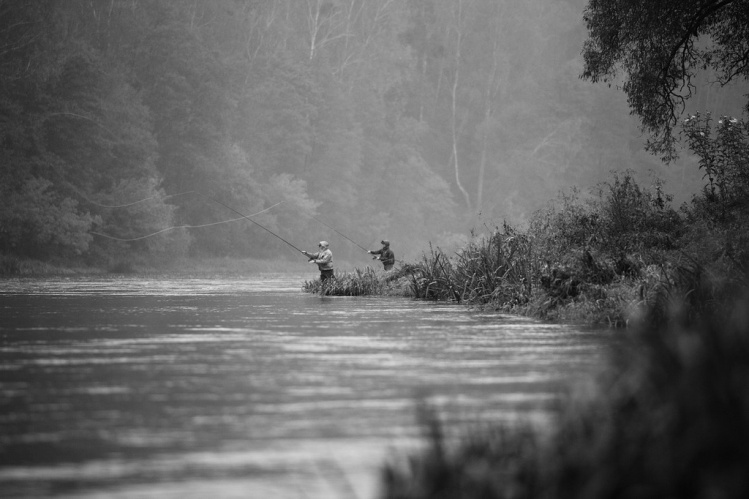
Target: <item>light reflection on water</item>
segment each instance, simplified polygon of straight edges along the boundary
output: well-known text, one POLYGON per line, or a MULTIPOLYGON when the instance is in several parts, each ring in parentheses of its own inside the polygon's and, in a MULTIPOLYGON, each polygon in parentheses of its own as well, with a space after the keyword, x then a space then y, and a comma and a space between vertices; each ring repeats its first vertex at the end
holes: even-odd
POLYGON ((246 279, 29 279, 0 281, 0 488, 6 497, 68 496, 73 497, 192 497, 369 498, 375 494, 378 467, 392 449, 412 448, 421 442, 415 415, 416 402, 423 399, 440 408, 445 420, 469 425, 498 419, 544 421, 549 404, 564 386, 592 377, 611 338, 605 333, 539 323, 527 319, 468 311, 460 306, 381 297, 322 297, 301 293, 302 276, 275 276, 246 279))

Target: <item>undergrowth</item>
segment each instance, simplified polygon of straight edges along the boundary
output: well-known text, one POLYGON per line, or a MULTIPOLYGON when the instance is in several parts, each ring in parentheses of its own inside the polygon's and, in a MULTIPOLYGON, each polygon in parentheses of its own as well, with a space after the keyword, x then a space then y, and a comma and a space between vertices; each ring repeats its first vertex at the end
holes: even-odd
POLYGON ((749 230, 737 221, 749 219, 747 204, 736 202, 732 213, 716 212, 709 196, 696 197, 692 204, 683 206, 678 213, 670 205, 671 198, 665 194, 659 181, 648 188, 641 188, 628 171, 601 185, 588 197, 573 189, 534 214, 526 230, 522 230, 505 223, 476 236, 461 250, 449 255, 438 248, 430 247, 419 262, 408 268, 412 296, 429 300, 446 300, 553 321, 595 324, 619 327, 629 325, 658 295, 658 290, 696 268, 718 280, 741 280, 747 277, 749 230))
POLYGON ((305 292, 318 294, 322 296, 350 296, 383 295, 403 296, 408 294, 408 290, 405 288, 403 279, 404 271, 402 267, 386 272, 373 270, 370 266, 363 269, 356 269, 352 272, 336 273, 334 277, 323 281, 319 280, 305 281, 302 288, 305 292))

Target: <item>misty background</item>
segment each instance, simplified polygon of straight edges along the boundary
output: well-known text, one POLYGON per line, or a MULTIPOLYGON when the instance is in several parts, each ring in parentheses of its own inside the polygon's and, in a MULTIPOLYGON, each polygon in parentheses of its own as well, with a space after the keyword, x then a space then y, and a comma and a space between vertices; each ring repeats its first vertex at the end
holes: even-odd
MULTIPOLYGON (((576 186, 584 191, 609 178, 612 171, 630 170, 641 185, 653 185, 659 177, 677 205, 688 200, 704 184, 697 160, 685 151, 669 166, 643 150, 644 138, 621 90, 581 80, 585 0, 33 0, 0 0, 0 252, 35 258, 82 258, 91 262, 111 261, 121 255, 299 258, 285 244, 213 200, 248 216, 284 202, 252 218, 302 249, 314 249, 318 240, 329 239, 337 259, 361 262, 360 249, 320 222, 326 223, 365 248, 377 249, 382 238, 390 239, 398 259, 417 259, 430 245, 455 249, 474 232, 506 222, 521 225, 561 191, 576 186), (144 236, 174 226, 191 226, 144 236)), ((719 88, 707 73, 685 112, 728 114, 742 107, 746 87, 719 88)))

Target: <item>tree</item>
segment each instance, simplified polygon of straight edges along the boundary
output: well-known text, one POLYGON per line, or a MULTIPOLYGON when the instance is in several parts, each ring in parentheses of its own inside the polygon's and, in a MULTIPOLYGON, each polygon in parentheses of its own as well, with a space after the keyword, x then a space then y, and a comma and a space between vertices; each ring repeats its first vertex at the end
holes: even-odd
POLYGON ((749 0, 667 0, 655 2, 647 0, 590 0, 584 14, 589 37, 582 48, 585 64, 582 77, 595 83, 600 81, 612 83, 622 71, 624 80, 622 88, 627 95, 632 113, 639 117, 643 131, 648 134, 647 149, 667 161, 674 159, 676 138, 674 131, 688 99, 695 95, 695 83, 701 70, 711 70, 720 84, 749 79, 749 0))

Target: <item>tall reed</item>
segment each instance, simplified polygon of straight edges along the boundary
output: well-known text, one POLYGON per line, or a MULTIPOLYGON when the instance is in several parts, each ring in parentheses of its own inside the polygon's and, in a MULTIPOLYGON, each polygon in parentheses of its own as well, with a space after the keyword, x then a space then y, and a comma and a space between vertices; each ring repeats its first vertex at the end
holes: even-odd
POLYGON ((352 296, 375 295, 383 294, 386 284, 385 280, 382 275, 377 272, 370 267, 363 270, 356 268, 354 272, 348 273, 337 273, 334 278, 323 281, 319 280, 309 281, 305 281, 302 289, 307 292, 319 294, 325 296, 352 296))
POLYGON ((502 232, 498 230, 487 236, 476 238, 451 258, 438 248, 430 247, 430 254, 423 254, 422 261, 412 267, 410 276, 413 295, 418 298, 437 300, 451 300, 481 305, 490 304, 499 308, 506 308, 527 302, 533 290, 531 242, 528 237, 505 225, 502 232))

